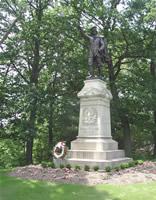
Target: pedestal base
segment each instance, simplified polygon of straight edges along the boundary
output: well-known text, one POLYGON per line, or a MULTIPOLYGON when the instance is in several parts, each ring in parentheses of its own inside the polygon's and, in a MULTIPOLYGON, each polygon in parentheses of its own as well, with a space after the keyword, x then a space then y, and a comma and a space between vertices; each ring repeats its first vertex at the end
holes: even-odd
POLYGON ((105 168, 106 166, 110 166, 113 167, 121 164, 122 163, 131 161, 131 159, 126 157, 125 158, 125 154, 124 150, 118 150, 118 143, 115 141, 111 139, 102 139, 96 138, 98 139, 92 138, 79 138, 76 140, 71 142, 71 150, 68 151, 68 155, 67 162, 71 164, 73 166, 78 165, 82 167, 86 166, 84 165, 88 165, 91 167, 98 166, 101 170, 105 168))
POLYGON ((93 167, 98 166, 100 170, 104 170, 106 166, 107 167, 108 166, 113 167, 118 166, 123 163, 127 163, 132 160, 132 159, 124 157, 125 158, 121 158, 109 160, 94 160, 94 161, 90 159, 80 159, 72 158, 68 159, 68 163, 72 164, 71 165, 71 166, 75 166, 77 165, 81 167, 82 168, 84 168, 85 165, 87 165, 92 168, 93 167))

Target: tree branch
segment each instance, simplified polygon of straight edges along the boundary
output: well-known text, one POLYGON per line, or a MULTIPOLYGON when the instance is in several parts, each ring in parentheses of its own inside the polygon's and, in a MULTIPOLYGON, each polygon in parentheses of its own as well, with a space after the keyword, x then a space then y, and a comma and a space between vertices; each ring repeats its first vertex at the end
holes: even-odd
POLYGON ((0 41, 0 47, 2 45, 4 41, 8 38, 8 36, 10 33, 12 29, 15 25, 18 20, 18 18, 16 18, 11 25, 8 30, 0 41))
POLYGON ((7 65, 7 67, 4 77, 3 82, 3 86, 5 84, 7 75, 9 71, 10 65, 7 65))
POLYGON ((13 68, 14 68, 23 79, 26 83, 30 84, 30 83, 27 79, 27 78, 23 76, 19 69, 16 67, 14 63, 12 63, 13 68))

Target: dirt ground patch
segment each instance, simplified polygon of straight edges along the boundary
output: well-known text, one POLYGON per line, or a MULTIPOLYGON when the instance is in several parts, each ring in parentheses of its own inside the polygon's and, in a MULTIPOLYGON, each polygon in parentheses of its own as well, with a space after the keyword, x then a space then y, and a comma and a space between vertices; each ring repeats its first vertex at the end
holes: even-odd
POLYGON ((138 165, 138 166, 116 172, 107 173, 105 172, 88 172, 80 170, 69 169, 65 168, 61 169, 43 168, 39 165, 32 165, 21 167, 17 167, 16 169, 9 173, 10 176, 21 177, 19 178, 38 180, 44 180, 54 182, 68 183, 77 184, 96 185, 97 184, 124 184, 139 183, 143 182, 156 181, 156 162, 145 162, 141 165, 138 165))

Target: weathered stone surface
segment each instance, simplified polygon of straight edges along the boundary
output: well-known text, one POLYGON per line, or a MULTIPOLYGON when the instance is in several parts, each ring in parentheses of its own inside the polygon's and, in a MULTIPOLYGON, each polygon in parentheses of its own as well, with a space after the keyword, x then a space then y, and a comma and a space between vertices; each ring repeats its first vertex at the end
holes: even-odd
POLYGON ((118 158, 124 158, 125 156, 125 154, 123 150, 115 150, 109 151, 111 150, 103 151, 98 151, 84 150, 86 151, 82 150, 72 150, 68 152, 70 157, 70 153, 73 158, 84 159, 99 160, 110 160, 118 158))
POLYGON ((98 166, 100 170, 104 170, 106 168, 104 167, 110 166, 112 167, 120 165, 122 163, 126 163, 132 160, 129 158, 124 157, 126 158, 121 158, 109 160, 98 160, 84 159, 72 158, 68 159, 68 162, 73 166, 80 165, 78 166, 85 167, 83 166, 87 165, 91 167, 98 166))
POLYGON ((117 165, 123 162, 128 162, 131 158, 125 158, 124 150, 118 150, 118 143, 112 139, 111 132, 110 106, 110 100, 113 98, 109 90, 108 90, 104 81, 97 79, 90 80, 86 80, 84 86, 80 92, 77 94, 80 99, 80 109, 79 126, 79 130, 77 139, 71 142, 71 149, 68 155, 68 162, 73 165, 78 165, 82 166, 86 165, 93 166, 98 165, 101 169, 108 165, 112 166, 117 165))
POLYGON ((79 131, 78 136, 81 137, 102 137, 111 138, 110 116, 110 100, 112 96, 110 92, 106 87, 106 85, 102 80, 96 79, 92 79, 94 80, 86 80, 83 88, 78 94, 79 99, 80 97, 80 112, 79 127, 79 131))
POLYGON ((113 150, 117 150, 118 148, 118 143, 115 141, 111 139, 102 139, 97 137, 93 138, 89 137, 85 138, 81 138, 77 137, 79 138, 71 142, 71 149, 74 150, 91 150, 98 151, 113 150))

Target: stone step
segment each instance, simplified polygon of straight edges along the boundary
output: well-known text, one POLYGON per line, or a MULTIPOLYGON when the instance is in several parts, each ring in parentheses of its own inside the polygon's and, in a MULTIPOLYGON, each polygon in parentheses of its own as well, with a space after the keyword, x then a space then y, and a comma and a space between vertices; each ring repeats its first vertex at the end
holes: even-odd
POLYGON ((73 158, 67 159, 67 162, 71 164, 73 166, 80 165, 78 166, 85 167, 83 166, 88 165, 90 167, 98 166, 100 170, 104 170, 106 166, 107 167, 108 166, 113 167, 118 166, 122 163, 127 163, 133 160, 131 158, 123 157, 125 158, 121 158, 109 160, 99 160, 83 159, 77 159, 73 158))
POLYGON ((103 151, 99 151, 83 150, 70 150, 68 151, 68 155, 70 158, 81 159, 88 159, 99 160, 97 159, 102 160, 109 160, 117 158, 122 158, 126 155, 125 154, 123 150, 119 150, 103 151))
POLYGON ((117 150, 118 148, 118 143, 115 141, 111 139, 104 140, 94 139, 77 139, 71 142, 71 150, 93 150, 97 151, 96 150, 100 151, 111 150, 117 150))

